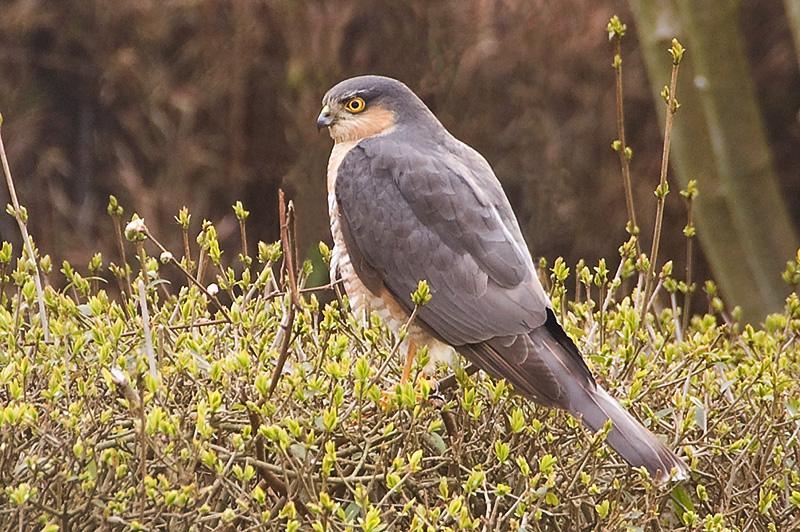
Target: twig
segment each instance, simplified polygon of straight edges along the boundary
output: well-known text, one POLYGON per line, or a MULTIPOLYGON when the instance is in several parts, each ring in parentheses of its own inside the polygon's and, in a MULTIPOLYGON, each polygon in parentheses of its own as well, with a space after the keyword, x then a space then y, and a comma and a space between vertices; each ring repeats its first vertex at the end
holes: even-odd
POLYGON ((219 300, 216 295, 210 293, 206 287, 200 282, 198 278, 192 275, 181 262, 174 258, 174 256, 157 240, 146 226, 143 229, 147 236, 159 249, 163 253, 168 253, 169 261, 173 264, 194 284, 214 303, 227 322, 232 322, 231 316, 224 305, 219 300))
POLYGON ((299 306, 299 299, 297 287, 296 273, 294 269, 294 207, 290 201, 287 209, 283 190, 279 188, 279 214, 281 238, 284 256, 284 266, 289 286, 290 295, 287 314, 286 324, 281 324, 284 329, 284 334, 278 359, 273 373, 268 391, 267 398, 271 396, 279 381, 288 356, 288 349, 291 343, 292 335, 292 330, 295 308, 299 306))
POLYGON ((138 291, 140 307, 143 325, 143 331, 145 347, 145 351, 148 358, 149 370, 150 374, 153 379, 157 379, 157 369, 153 346, 148 306, 147 305, 146 291, 144 281, 139 278, 138 285, 138 291))
MULTIPOLYGON (((601 312, 605 312, 610 304, 614 294, 618 282, 621 278, 622 272, 625 262, 625 257, 620 257, 620 262, 617 270, 607 292, 606 293, 601 308, 601 312)), ((598 322, 595 321, 592 326, 585 342, 584 341, 584 346, 591 346, 595 335, 599 326, 598 322)))
POLYGON ((271 397, 279 381, 288 356, 288 349, 291 344, 293 323, 295 310, 295 306, 289 297, 288 306, 285 316, 285 320, 282 321, 280 325, 283 334, 278 359, 274 368, 267 394, 267 398, 271 397))
POLYGON ((677 303, 677 299, 675 294, 673 291, 670 295, 670 300, 672 312, 672 317, 674 324, 675 328, 675 332, 676 338, 678 342, 683 342, 683 327, 681 321, 678 317, 677 303))
POLYGON ((121 262, 121 269, 125 272, 126 282, 123 287, 120 278, 120 284, 123 289, 122 294, 130 295, 131 286, 131 282, 124 242, 123 232, 121 222, 121 216, 125 212, 115 196, 111 195, 109 198, 109 203, 107 208, 107 212, 111 218, 114 228, 116 239, 117 247, 121 262))
POLYGON ((279 212, 281 239, 284 252, 284 261, 289 282, 289 286, 292 296, 292 300, 294 304, 299 306, 299 298, 297 290, 296 263, 294 232, 294 207, 293 202, 289 202, 287 207, 283 190, 279 188, 279 212))
POLYGON ((633 199, 632 184, 630 169, 630 160, 632 156, 632 150, 627 146, 625 133, 623 95, 623 76, 621 50, 621 42, 626 30, 626 25, 621 23, 617 16, 613 16, 608 25, 609 36, 614 40, 614 57, 612 65, 615 71, 616 120, 618 133, 618 139, 611 145, 617 153, 619 158, 623 180, 628 218, 626 228, 630 234, 637 237, 636 241, 637 255, 642 253, 638 237, 639 231, 633 199))
POLYGON ((683 231, 686 238, 686 256, 685 275, 686 291, 684 295, 684 303, 682 321, 682 325, 684 330, 688 328, 690 314, 691 298, 694 290, 692 285, 693 281, 692 275, 693 259, 693 243, 696 230, 693 223, 693 208, 694 200, 698 194, 696 180, 693 179, 688 182, 686 190, 679 192, 685 199, 687 207, 687 223, 683 231))
POLYGON ((19 203, 2 139, 2 131, 3 117, 0 113, 0 156, 14 212, 13 213, 19 227, 29 259, 33 265, 34 271, 34 281, 37 297, 38 308, 40 320, 43 330, 45 342, 50 343, 50 336, 49 325, 44 300, 43 291, 38 264, 31 239, 27 229, 26 222, 27 214, 23 214, 23 210, 19 203))
POLYGON ((244 207, 240 201, 238 201, 233 205, 233 209, 238 222, 239 228, 242 254, 241 258, 245 266, 249 268, 249 258, 246 228, 246 221, 250 214, 250 212, 244 209, 244 207))
POLYGON ((670 85, 662 90, 662 95, 666 103, 666 114, 661 166, 659 184, 655 191, 658 199, 648 273, 645 280, 645 289, 642 301, 642 324, 647 310, 647 305, 657 265, 662 228, 666 196, 669 191, 667 176, 673 118, 680 105, 676 98, 677 80, 680 62, 686 50, 677 39, 672 39, 672 46, 669 51, 673 58, 670 85))
POLYGON ((146 419, 144 405, 144 386, 139 377, 138 387, 139 389, 139 400, 141 407, 139 412, 140 457, 140 520, 144 523, 144 515, 146 504, 146 486, 145 481, 147 469, 146 460, 147 462, 146 433, 146 419))

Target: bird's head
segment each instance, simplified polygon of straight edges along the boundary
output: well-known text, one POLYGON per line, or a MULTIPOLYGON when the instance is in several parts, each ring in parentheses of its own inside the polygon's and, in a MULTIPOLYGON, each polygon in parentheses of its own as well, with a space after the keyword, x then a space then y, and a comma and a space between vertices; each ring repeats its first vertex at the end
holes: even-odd
POLYGON ((367 137, 387 133, 396 127, 422 117, 433 117, 422 101, 404 83, 388 77, 370 75, 356 77, 345 80, 332 87, 325 95, 322 101, 323 107, 317 119, 317 128, 328 127, 331 136, 335 142, 357 141, 367 137))

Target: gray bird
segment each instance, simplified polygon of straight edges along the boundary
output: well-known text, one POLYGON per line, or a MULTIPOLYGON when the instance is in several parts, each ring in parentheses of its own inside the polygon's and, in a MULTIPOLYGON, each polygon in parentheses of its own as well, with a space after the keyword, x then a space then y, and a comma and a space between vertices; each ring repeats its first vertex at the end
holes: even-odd
POLYGON ((490 165, 479 153, 450 134, 428 108, 405 84, 387 77, 363 76, 344 80, 326 92, 317 121, 318 128, 327 127, 334 142, 327 173, 328 200, 334 245, 331 267, 332 278, 340 276, 353 308, 357 313, 377 312, 395 333, 407 322, 414 307, 409 295, 424 278, 430 285, 432 300, 420 309, 409 331, 406 377, 417 346, 427 345, 432 360, 449 360, 453 349, 493 377, 506 379, 524 396, 540 404, 567 410, 596 432, 611 418, 613 425, 606 441, 632 466, 644 466, 655 480, 682 479, 689 473, 686 464, 597 385, 579 350, 557 321, 508 200, 490 165))

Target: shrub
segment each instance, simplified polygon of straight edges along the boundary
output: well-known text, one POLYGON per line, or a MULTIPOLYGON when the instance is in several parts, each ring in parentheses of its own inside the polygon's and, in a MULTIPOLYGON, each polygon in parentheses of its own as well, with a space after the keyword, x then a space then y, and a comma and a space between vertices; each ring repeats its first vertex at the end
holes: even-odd
MULTIPOLYGON (((568 415, 534 405, 514 395, 505 382, 457 371, 457 385, 446 379, 437 397, 425 381, 398 386, 402 363, 396 339, 375 316, 362 326, 347 309, 347 299, 319 302, 331 290, 302 288, 312 269, 308 262, 292 271, 289 230, 283 243, 259 244, 256 259, 242 253, 226 267, 222 258, 237 254, 217 247, 213 225, 204 222, 198 241, 201 250, 195 262, 163 249, 141 220, 129 224, 125 232, 135 247, 138 273, 95 257, 84 273, 66 262, 60 267, 67 284, 61 289, 46 285, 43 295, 49 321, 50 342, 45 341, 30 261, 25 253, 13 265, 10 245, 1 247, 0 364, 0 528, 43 526, 47 530, 109 527, 121 529, 245 528, 306 529, 535 529, 596 527, 603 529, 789 529, 797 525, 800 488, 798 433, 800 398, 800 299, 795 292, 787 299, 785 313, 768 316, 761 329, 741 325, 706 283, 709 307, 683 328, 674 295, 679 285, 665 266, 657 286, 674 305, 652 307, 643 315, 634 303, 635 279, 648 265, 636 262, 631 242, 621 247, 621 266, 613 277, 604 265, 578 265, 574 273, 557 259, 546 282, 568 332, 577 340, 599 380, 643 421, 683 453, 692 466, 692 481, 673 487, 655 487, 644 472, 630 469, 602 443, 603 434, 592 435, 568 415), (123 292, 115 295, 104 283, 115 276, 123 292), (567 282, 576 284, 577 298, 566 301, 567 282), (167 267, 183 273, 176 281, 167 282, 167 267)), ((43 272, 50 274, 49 257, 38 260, 43 272)))

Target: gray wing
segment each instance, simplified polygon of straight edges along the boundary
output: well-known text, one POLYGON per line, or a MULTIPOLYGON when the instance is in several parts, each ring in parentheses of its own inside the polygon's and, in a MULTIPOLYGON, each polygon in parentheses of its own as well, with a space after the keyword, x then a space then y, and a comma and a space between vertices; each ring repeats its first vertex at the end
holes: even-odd
POLYGON ((459 143, 449 151, 420 151, 386 136, 363 140, 346 155, 338 169, 336 192, 345 243, 357 274, 374 293, 385 288, 410 311, 413 307, 410 296, 422 279, 429 281, 433 299, 418 311, 418 320, 478 366, 497 377, 507 379, 523 394, 545 404, 571 409, 576 390, 594 386, 594 380, 579 351, 557 323, 544 293, 509 203, 490 167, 476 152, 459 143))
POLYGON ((418 318, 443 339, 454 346, 481 342, 500 336, 513 336, 529 331, 545 323, 548 300, 538 280, 528 251, 505 195, 490 168, 472 152, 462 158, 446 152, 428 153, 410 149, 406 143, 395 142, 388 136, 364 140, 349 152, 337 170, 336 197, 344 221, 343 230, 349 254, 359 256, 356 261, 368 265, 400 303, 412 309, 410 294, 424 278, 432 289, 432 301, 420 310, 418 318))

